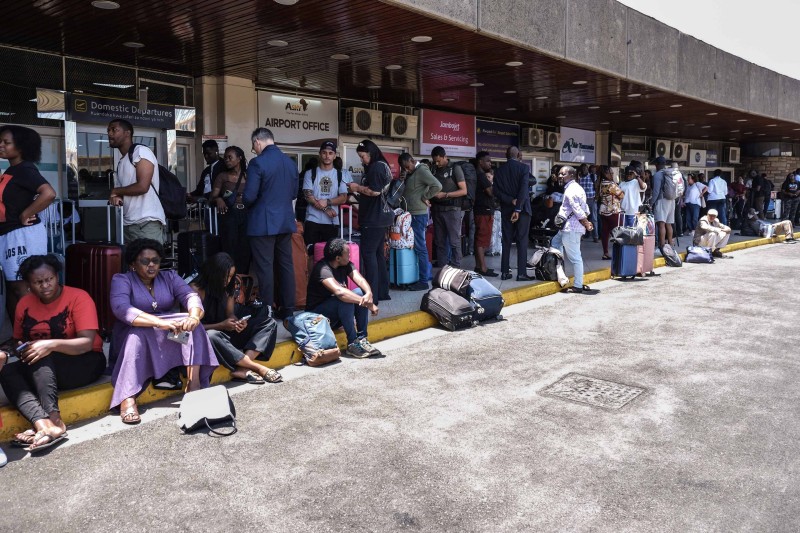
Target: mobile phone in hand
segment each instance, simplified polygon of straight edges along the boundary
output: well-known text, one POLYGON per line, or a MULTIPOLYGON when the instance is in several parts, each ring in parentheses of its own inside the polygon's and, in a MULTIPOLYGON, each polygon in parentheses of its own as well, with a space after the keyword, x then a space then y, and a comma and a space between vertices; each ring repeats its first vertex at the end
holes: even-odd
POLYGON ((169 332, 166 339, 186 345, 189 341, 191 333, 187 331, 178 331, 176 332, 169 332))
POLYGON ((30 344, 30 342, 26 342, 16 347, 14 351, 15 351, 18 356, 22 354, 27 348, 30 344))
POLYGON ((244 322, 250 319, 252 315, 248 315, 239 319, 237 320, 240 322, 244 322))

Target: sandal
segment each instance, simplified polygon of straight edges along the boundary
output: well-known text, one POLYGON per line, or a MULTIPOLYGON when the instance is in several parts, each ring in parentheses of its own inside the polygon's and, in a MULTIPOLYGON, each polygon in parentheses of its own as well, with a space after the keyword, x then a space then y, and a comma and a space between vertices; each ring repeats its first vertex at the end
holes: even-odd
POLYGON ((611 257, 607 255, 603 255, 601 259, 604 260, 609 260, 613 259, 611 257))
POLYGON ((264 384, 266 380, 253 371, 247 371, 244 378, 238 377, 234 377, 232 381, 243 382, 250 384, 264 384))
POLYGON ((265 372, 262 377, 265 382, 273 383, 277 383, 282 381, 282 377, 280 373, 273 369, 265 367, 265 372))
POLYGON ((138 412, 137 407, 134 400, 133 403, 126 408, 121 407, 120 412, 122 422, 129 425, 135 425, 141 423, 141 418, 138 412))
POLYGON ((53 446, 61 442, 65 439, 65 435, 63 433, 56 436, 53 436, 42 430, 35 433, 33 442, 27 447, 23 449, 30 453, 35 453, 53 446), (47 441, 41 444, 36 444, 44 439, 48 439, 47 441))
POLYGON ((11 446, 18 447, 26 447, 30 445, 34 442, 36 433, 35 429, 29 429, 25 431, 16 434, 14 438, 11 442, 11 446))

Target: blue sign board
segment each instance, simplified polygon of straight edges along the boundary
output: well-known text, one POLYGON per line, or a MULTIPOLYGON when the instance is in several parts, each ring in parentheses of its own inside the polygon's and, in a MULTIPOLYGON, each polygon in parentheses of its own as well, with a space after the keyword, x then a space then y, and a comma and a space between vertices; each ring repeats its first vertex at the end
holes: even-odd
POLYGON ((519 126, 514 124, 510 124, 481 120, 476 120, 476 151, 487 151, 492 157, 505 158, 506 154, 506 149, 510 146, 519 146, 519 126))
POLYGON ((719 163, 718 154, 716 150, 706 150, 706 167, 716 167, 719 163))

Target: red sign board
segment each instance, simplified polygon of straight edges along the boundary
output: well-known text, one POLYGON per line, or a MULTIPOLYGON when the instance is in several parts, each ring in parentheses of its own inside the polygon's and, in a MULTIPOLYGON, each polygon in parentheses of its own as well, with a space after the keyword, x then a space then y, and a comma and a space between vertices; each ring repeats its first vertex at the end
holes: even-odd
POLYGON ((423 109, 421 113, 421 145, 420 149, 422 154, 429 154, 435 146, 442 146, 449 156, 473 157, 475 153, 476 123, 473 116, 423 109))

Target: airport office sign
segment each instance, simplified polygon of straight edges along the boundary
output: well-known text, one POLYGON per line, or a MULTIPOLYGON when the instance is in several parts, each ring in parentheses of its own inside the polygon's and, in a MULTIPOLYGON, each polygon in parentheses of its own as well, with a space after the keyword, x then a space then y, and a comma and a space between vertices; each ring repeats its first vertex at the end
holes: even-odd
POLYGON ((594 164, 596 160, 595 157, 595 131, 583 130, 571 128, 561 127, 560 131, 561 141, 558 157, 560 162, 581 163, 594 164))
POLYGON ((258 106, 259 126, 264 126, 271 130, 274 135, 276 144, 282 145, 305 146, 318 148, 326 140, 338 140, 338 119, 339 105, 338 100, 274 93, 266 91, 258 91, 258 106))
POLYGON ((79 94, 68 94, 68 116, 69 120, 80 123, 95 123, 106 124, 114 119, 123 119, 128 121, 135 127, 175 130, 175 106, 149 103, 145 109, 140 108, 138 102, 133 101, 90 96, 79 94))

